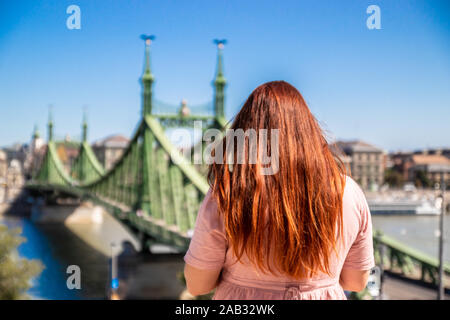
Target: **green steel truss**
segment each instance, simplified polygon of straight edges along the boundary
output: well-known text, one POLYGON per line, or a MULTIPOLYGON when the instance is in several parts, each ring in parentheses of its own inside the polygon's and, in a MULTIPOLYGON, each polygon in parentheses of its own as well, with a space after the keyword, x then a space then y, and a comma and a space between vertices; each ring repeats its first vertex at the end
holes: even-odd
POLYGON ((85 181, 76 180, 67 174, 57 155, 53 140, 49 141, 47 151, 41 168, 28 187, 47 188, 63 191, 82 197, 89 198, 110 208, 117 217, 159 241, 173 245, 182 249, 186 249, 189 242, 188 230, 193 229, 199 206, 209 187, 205 179, 166 137, 163 127, 156 118, 148 114, 140 123, 128 147, 114 167, 104 173, 91 151, 84 142, 79 152, 82 152, 75 163, 73 172, 82 172, 83 165, 85 181))
POLYGON ((74 180, 78 181, 82 184, 87 184, 91 182, 95 181, 99 179, 103 176, 105 172, 102 166, 97 159, 91 147, 87 142, 83 141, 80 146, 79 153, 78 157, 75 160, 71 171, 71 175, 74 180))
POLYGON ((87 131, 88 127, 86 114, 85 113, 82 127, 83 131, 82 138, 83 136, 83 140, 80 146, 78 156, 75 160, 72 166, 71 173, 72 178, 78 181, 82 184, 89 184, 89 183, 100 179, 105 173, 104 169, 96 157, 91 147, 87 141, 87 131))
POLYGON ((206 128, 223 128, 225 123, 223 109, 225 81, 221 70, 222 48, 218 49, 218 71, 214 82, 215 94, 214 105, 208 104, 192 108, 188 114, 181 112, 164 113, 160 110, 169 110, 168 105, 157 101, 155 105, 152 96, 152 86, 154 79, 150 67, 150 44, 153 37, 146 37, 144 74, 141 79, 143 88, 142 99, 142 117, 128 146, 111 170, 105 171, 96 158, 93 151, 87 141, 87 126, 85 118, 83 125, 83 141, 80 146, 79 153, 72 166, 70 174, 66 172, 57 154, 53 139, 53 122, 50 114, 48 129, 49 133, 48 147, 41 167, 27 187, 42 190, 54 190, 72 194, 85 199, 89 199, 102 205, 117 218, 148 238, 175 246, 182 250, 186 250, 190 242, 189 230, 193 229, 200 204, 209 188, 206 178, 180 152, 169 140, 165 133, 165 127, 192 127, 194 121, 202 121, 206 128), (190 113, 203 110, 223 110, 212 115, 207 112, 190 113))
POLYGON ((50 140, 47 145, 47 149, 43 160, 40 168, 37 172, 33 180, 36 181, 45 182, 49 184, 68 186, 76 185, 78 183, 70 177, 70 176, 65 170, 61 162, 58 157, 54 141, 50 140))

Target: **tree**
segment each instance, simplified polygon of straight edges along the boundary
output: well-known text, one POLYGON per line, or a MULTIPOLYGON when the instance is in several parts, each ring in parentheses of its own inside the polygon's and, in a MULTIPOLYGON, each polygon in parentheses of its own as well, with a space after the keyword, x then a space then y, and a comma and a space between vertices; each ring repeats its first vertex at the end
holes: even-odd
POLYGON ((384 177, 384 181, 391 187, 400 187, 403 185, 404 181, 402 174, 394 169, 390 168, 390 169, 385 170, 384 177))
POLYGON ((40 274, 43 268, 42 263, 38 260, 29 260, 18 256, 17 247, 27 239, 20 236, 21 232, 21 228, 17 228, 9 230, 5 225, 0 225, 0 300, 26 299, 30 297, 25 293, 31 286, 31 280, 40 274))
POLYGON ((415 176, 415 182, 416 186, 426 188, 428 188, 432 186, 432 184, 431 180, 427 177, 426 173, 422 170, 417 170, 415 176))

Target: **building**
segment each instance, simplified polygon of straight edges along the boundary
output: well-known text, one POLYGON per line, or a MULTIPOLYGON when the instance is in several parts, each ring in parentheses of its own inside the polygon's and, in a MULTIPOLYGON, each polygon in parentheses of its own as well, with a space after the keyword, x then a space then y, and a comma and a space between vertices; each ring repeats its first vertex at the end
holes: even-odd
POLYGON ((401 175, 403 181, 410 181, 409 176, 410 178, 410 169, 412 168, 413 164, 411 160, 412 158, 413 153, 411 152, 397 152, 389 154, 390 162, 392 162, 392 169, 397 172, 401 175))
POLYGON ((72 141, 69 135, 65 135, 67 136, 63 139, 65 140, 55 141, 55 146, 57 154, 65 169, 67 173, 71 172, 71 169, 75 161, 78 156, 80 147, 80 141, 72 141))
POLYGON ((43 159, 46 152, 46 145, 45 140, 41 136, 36 126, 34 131, 29 147, 28 151, 26 155, 23 168, 24 168, 24 174, 26 179, 31 179, 41 165, 43 159))
POLYGON ((347 168, 350 167, 351 177, 364 189, 376 189, 382 185, 384 181, 384 171, 386 163, 384 151, 381 149, 362 141, 337 141, 335 144, 337 149, 341 150, 347 158, 340 156, 341 160, 346 164, 347 168))
POLYGON ((415 184, 420 187, 432 187, 441 180, 442 173, 447 182, 450 182, 450 160, 448 151, 449 149, 425 149, 413 152, 398 152, 390 154, 389 156, 394 165, 393 169, 401 174, 403 180, 415 184))
POLYGON ((28 144, 15 143, 12 146, 3 148, 3 151, 7 153, 6 154, 8 161, 10 162, 15 159, 16 160, 20 163, 21 167, 23 167, 29 148, 28 144))
POLYGON ((336 143, 332 143, 334 144, 329 144, 329 147, 335 157, 339 159, 345 167, 347 171, 347 172, 351 172, 351 157, 346 154, 336 143))
POLYGON ((103 166, 107 170, 113 167, 115 163, 122 155, 128 146, 130 140, 122 135, 112 135, 96 142, 91 146, 98 160, 103 166))
POLYGON ((446 181, 450 181, 450 159, 443 155, 439 154, 433 154, 423 153, 421 154, 413 154, 410 159, 410 166, 408 172, 408 181, 417 181, 421 174, 425 175, 427 181, 423 187, 429 187, 441 182, 442 176, 443 174, 446 181))
POLYGON ((0 150, 0 203, 4 202, 6 198, 6 182, 8 165, 7 156, 6 152, 2 150, 0 150))
POLYGON ((24 180, 22 164, 20 163, 19 159, 14 158, 9 161, 6 151, 0 150, 0 203, 13 200, 21 191, 24 184, 24 180))
POLYGON ((0 179, 4 178, 6 176, 7 168, 8 168, 7 155, 3 150, 0 150, 0 179))
POLYGON ((25 181, 24 179, 22 163, 17 159, 12 159, 9 164, 9 166, 7 170, 6 179, 5 195, 5 199, 10 201, 17 197, 21 192, 25 181))
POLYGON ((23 171, 25 161, 29 148, 29 144, 24 144, 16 143, 9 147, 4 148, 0 157, 0 175, 0 202, 13 201, 16 196, 21 192, 25 181, 23 171))
POLYGON ((446 157, 450 159, 450 148, 433 148, 429 149, 416 150, 414 153, 415 154, 434 155, 441 155, 446 157))

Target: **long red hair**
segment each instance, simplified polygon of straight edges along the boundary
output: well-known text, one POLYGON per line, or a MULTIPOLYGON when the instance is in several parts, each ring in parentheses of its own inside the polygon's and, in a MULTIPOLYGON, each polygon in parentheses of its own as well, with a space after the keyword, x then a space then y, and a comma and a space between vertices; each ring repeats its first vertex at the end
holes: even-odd
MULTIPOLYGON (((279 161, 278 170, 271 174, 264 175, 260 173, 264 165, 261 160, 259 148, 256 164, 246 161, 238 165, 234 156, 232 167, 230 157, 225 156, 224 163, 214 162, 210 165, 208 176, 213 195, 217 202, 220 216, 223 217, 228 241, 237 259, 241 260, 244 253, 255 266, 263 271, 273 272, 272 264, 281 273, 298 279, 311 277, 319 272, 330 274, 330 257, 333 251, 337 253, 337 243, 338 235, 342 230, 343 193, 345 182, 345 167, 332 154, 322 131, 298 90, 283 80, 263 84, 253 91, 234 120, 231 129, 256 130, 257 140, 261 140, 260 129, 267 129, 270 143, 272 129, 278 129, 278 145, 276 150, 269 142, 266 151, 273 155, 278 151, 279 161)), ((237 154, 237 144, 233 145, 234 150, 227 150, 229 136, 222 139, 223 154, 237 154)), ((249 148, 248 136, 243 147, 249 148)))

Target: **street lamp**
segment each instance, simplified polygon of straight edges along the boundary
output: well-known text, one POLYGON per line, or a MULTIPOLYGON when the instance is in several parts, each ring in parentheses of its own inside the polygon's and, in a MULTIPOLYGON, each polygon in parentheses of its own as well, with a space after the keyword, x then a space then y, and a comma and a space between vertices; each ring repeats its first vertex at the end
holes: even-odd
POLYGON ((119 296, 118 295, 117 290, 119 286, 119 282, 117 268, 118 270, 117 263, 116 249, 115 251, 116 245, 113 241, 111 244, 111 274, 110 293, 111 291, 110 298, 112 300, 119 300, 119 296))

